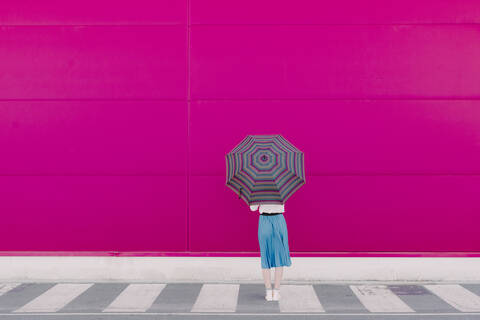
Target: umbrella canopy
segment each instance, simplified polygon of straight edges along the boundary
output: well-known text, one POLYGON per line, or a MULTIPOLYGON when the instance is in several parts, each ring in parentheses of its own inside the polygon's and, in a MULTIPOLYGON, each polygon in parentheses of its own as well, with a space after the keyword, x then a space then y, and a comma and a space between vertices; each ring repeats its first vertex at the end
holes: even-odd
POLYGON ((305 183, 304 154, 289 142, 281 135, 249 135, 230 152, 226 156, 226 185, 242 198, 249 205, 259 203, 284 204, 289 197, 305 183))

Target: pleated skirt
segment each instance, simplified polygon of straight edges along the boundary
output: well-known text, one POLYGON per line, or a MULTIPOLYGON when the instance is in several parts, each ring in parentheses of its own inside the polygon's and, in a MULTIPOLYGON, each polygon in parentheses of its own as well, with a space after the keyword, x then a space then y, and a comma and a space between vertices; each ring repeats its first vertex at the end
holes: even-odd
POLYGON ((291 262, 288 241, 288 234, 286 222, 283 214, 271 215, 273 216, 265 215, 259 215, 258 234, 258 238, 261 255, 261 268, 264 269, 283 266, 291 266, 291 262))

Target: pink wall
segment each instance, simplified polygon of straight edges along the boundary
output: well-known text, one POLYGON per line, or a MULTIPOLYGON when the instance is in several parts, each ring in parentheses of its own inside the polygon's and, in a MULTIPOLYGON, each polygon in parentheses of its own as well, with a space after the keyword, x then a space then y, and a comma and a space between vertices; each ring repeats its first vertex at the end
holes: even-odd
POLYGON ((326 3, 316 0, 291 1, 143 0, 128 2, 88 0, 76 3, 52 1, 4 0, 0 4, 0 250, 7 254, 38 254, 42 251, 82 254, 93 251, 120 254, 143 254, 258 255, 258 212, 252 212, 225 184, 225 155, 248 134, 282 134, 305 153, 307 183, 285 204, 291 255, 339 253, 345 255, 370 255, 375 253, 480 255, 480 41, 480 3, 476 0, 454 1, 365 1, 343 0, 326 3))

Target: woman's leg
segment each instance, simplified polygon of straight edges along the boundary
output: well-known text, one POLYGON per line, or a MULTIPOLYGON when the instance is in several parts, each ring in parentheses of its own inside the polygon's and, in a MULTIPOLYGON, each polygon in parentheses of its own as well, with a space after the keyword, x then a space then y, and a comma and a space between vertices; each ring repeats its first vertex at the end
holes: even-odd
POLYGON ((283 273, 283 266, 281 267, 275 267, 275 280, 274 287, 275 289, 279 289, 280 288, 280 284, 283 273))
POLYGON ((271 276, 270 269, 266 268, 262 268, 262 270, 265 286, 267 289, 271 289, 271 276))

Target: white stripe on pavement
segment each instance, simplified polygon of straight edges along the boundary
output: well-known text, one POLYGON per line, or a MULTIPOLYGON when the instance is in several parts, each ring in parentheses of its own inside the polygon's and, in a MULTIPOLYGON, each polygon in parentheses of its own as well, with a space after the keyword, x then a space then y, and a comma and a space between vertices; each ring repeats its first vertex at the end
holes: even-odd
POLYGON ((76 284, 60 283, 62 284, 57 284, 42 294, 23 306, 17 309, 12 312, 56 312, 74 299, 81 294, 86 290, 93 285, 93 283, 81 284, 76 284))
POLYGON ((439 285, 425 285, 423 286, 455 308, 463 312, 480 312, 480 297, 469 290, 457 284, 441 284, 439 285))
POLYGON ((365 308, 371 312, 416 312, 412 309, 396 295, 385 285, 350 285, 351 289, 360 301, 365 307, 365 308))
POLYGON ((21 284, 19 283, 0 283, 0 296, 11 290, 21 284))
POLYGON ((131 284, 121 292, 113 302, 102 311, 104 312, 144 312, 149 309, 157 297, 165 287, 167 285, 162 283, 160 284, 131 284))
POLYGON ((190 312, 235 312, 237 307, 237 303, 239 291, 239 284, 203 284, 198 296, 190 312))
POLYGON ((280 288, 280 295, 279 306, 281 312, 325 312, 312 285, 281 285, 280 288))

